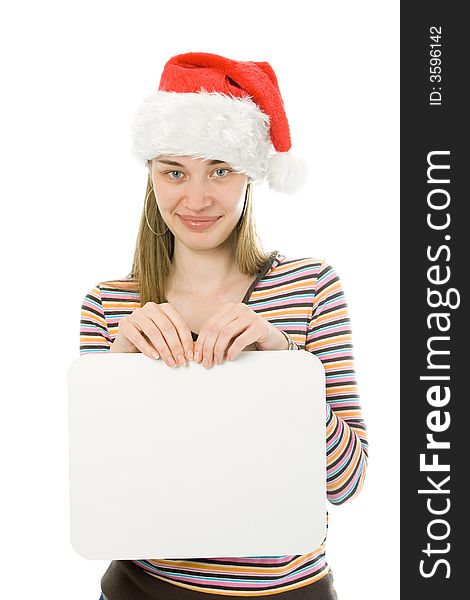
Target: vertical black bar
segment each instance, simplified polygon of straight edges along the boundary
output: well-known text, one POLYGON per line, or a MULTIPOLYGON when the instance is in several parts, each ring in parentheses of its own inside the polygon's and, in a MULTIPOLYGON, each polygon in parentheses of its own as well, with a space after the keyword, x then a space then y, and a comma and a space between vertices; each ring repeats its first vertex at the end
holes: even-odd
POLYGON ((470 169, 470 158, 466 142, 469 138, 469 109, 464 110, 469 68, 469 26, 463 14, 464 2, 401 2, 401 392, 401 598, 435 599, 469 597, 466 541, 470 511, 464 490, 470 467, 470 395, 465 387, 464 377, 470 370, 470 350, 466 344, 470 331, 468 292, 470 272, 470 221, 464 218, 470 207, 470 196, 464 180, 470 169))

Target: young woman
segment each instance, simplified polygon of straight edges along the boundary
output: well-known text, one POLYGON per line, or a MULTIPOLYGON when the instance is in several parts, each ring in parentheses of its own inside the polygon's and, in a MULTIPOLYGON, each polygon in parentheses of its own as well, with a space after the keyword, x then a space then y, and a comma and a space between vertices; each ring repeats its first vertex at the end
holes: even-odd
MULTIPOLYGON (((321 360, 326 373, 327 498, 336 505, 354 498, 362 489, 367 463, 367 439, 357 391, 348 309, 340 281, 333 267, 321 258, 288 258, 278 251, 266 253, 256 233, 252 208, 252 184, 266 179, 272 189, 287 192, 300 188, 305 176, 304 163, 290 154, 290 133, 276 77, 269 63, 239 62, 208 53, 192 53, 175 56, 166 63, 157 93, 143 101, 133 127, 133 151, 148 169, 147 189, 131 275, 125 278, 100 282, 85 297, 82 306, 80 352, 140 352, 175 369, 193 359, 209 369, 248 350, 269 351, 290 349, 315 353, 321 360)), ((102 600, 151 600, 164 597, 174 600, 199 600, 206 594, 240 597, 282 594, 288 600, 337 598, 323 544, 307 554, 292 556, 120 560, 112 561, 101 580, 102 600)))

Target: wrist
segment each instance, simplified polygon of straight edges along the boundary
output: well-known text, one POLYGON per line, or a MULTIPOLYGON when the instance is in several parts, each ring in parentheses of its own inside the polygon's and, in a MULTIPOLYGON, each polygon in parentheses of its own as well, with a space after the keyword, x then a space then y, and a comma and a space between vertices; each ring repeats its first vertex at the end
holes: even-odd
POLYGON ((285 340, 284 348, 282 349, 289 350, 296 350, 299 348, 298 347, 295 342, 291 339, 285 331, 281 330, 279 331, 282 333, 285 340))
POLYGON ((131 353, 136 351, 135 347, 131 348, 129 343, 126 344, 126 341, 118 334, 114 339, 110 347, 110 352, 115 353, 131 353))
POLYGON ((269 326, 269 334, 265 340, 255 342, 255 346, 260 350, 270 351, 275 350, 287 350, 291 349, 296 350, 300 349, 294 341, 281 329, 270 323, 269 326))

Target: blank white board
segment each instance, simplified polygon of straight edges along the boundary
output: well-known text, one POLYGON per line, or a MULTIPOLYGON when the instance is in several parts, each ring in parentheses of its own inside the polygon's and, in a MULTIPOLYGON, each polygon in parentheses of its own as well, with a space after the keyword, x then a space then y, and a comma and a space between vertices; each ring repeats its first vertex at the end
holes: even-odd
POLYGON ((326 532, 326 504, 325 373, 321 361, 308 351, 244 351, 234 360, 206 369, 199 363, 189 362, 186 366, 171 368, 160 360, 153 360, 140 353, 83 354, 72 363, 68 371, 69 415, 69 463, 71 544, 78 554, 89 559, 140 559, 243 556, 273 556, 303 554, 313 551, 323 542, 326 532))

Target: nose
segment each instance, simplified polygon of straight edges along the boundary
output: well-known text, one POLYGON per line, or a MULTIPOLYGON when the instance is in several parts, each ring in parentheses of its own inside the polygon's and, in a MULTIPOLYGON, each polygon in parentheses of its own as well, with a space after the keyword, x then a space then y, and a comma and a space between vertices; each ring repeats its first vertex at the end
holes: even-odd
POLYGON ((188 181, 184 187, 183 206, 189 210, 196 212, 201 211, 206 207, 212 205, 214 199, 212 195, 211 196, 210 184, 202 178, 193 178, 192 180, 188 181))

